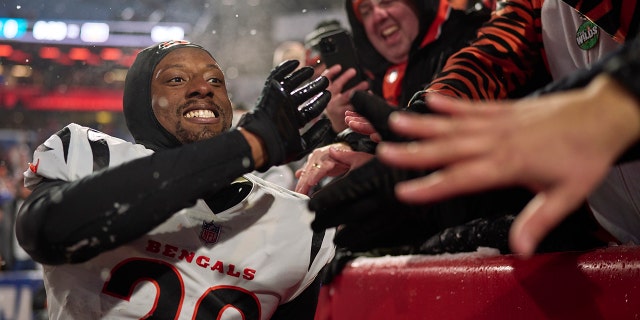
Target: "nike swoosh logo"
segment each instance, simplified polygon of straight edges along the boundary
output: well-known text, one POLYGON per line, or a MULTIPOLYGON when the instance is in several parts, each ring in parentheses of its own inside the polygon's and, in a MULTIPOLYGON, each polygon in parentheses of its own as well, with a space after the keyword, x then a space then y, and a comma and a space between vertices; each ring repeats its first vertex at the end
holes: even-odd
POLYGON ((38 159, 35 165, 33 163, 29 163, 29 168, 33 173, 37 173, 38 168, 40 159, 38 159))

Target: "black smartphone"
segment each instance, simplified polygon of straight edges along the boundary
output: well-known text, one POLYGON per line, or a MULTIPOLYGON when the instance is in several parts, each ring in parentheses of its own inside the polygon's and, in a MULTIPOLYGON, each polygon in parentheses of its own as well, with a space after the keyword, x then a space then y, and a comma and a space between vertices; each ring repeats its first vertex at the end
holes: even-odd
POLYGON ((342 67, 341 73, 353 67, 357 72, 357 74, 347 82, 343 88, 343 92, 353 87, 362 81, 366 80, 359 64, 358 59, 351 35, 347 30, 340 30, 326 35, 321 38, 317 45, 322 60, 328 68, 339 63, 342 67))

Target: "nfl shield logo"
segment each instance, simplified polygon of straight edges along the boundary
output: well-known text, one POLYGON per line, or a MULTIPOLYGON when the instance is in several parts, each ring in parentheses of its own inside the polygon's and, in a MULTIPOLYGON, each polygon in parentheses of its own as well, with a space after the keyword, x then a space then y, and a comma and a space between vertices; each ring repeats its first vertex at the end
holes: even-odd
POLYGON ((220 230, 220 226, 215 225, 213 222, 203 222, 202 229, 200 234, 200 238, 204 241, 205 244, 213 244, 217 242, 219 237, 220 230))

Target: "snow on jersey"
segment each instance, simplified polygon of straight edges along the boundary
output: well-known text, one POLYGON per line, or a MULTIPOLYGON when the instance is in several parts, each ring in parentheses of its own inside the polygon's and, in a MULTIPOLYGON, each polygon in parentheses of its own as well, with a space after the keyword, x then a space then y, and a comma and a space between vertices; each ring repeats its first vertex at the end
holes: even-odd
MULTIPOLYGON (((333 256, 333 229, 321 234, 314 234, 309 227, 314 215, 306 209, 307 197, 290 191, 251 175, 244 176, 253 184, 250 194, 241 202, 222 212, 214 214, 203 200, 198 200, 195 206, 181 210, 149 233, 130 243, 99 255, 84 263, 53 266, 44 266, 45 285, 47 290, 49 311, 52 319, 140 319, 152 314, 167 319, 193 319, 203 317, 211 319, 268 319, 278 306, 292 300, 311 284, 320 270, 333 256)), ((34 186, 43 178, 71 181, 76 180, 104 167, 117 165, 153 153, 148 149, 72 123, 64 129, 66 134, 55 134, 34 152, 35 169, 24 172, 26 185, 34 186)))

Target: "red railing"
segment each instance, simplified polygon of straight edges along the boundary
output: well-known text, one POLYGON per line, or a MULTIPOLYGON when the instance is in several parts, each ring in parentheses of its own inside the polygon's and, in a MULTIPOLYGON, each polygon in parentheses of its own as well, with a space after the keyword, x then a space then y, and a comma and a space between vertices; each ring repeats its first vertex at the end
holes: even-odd
POLYGON ((572 252, 541 254, 526 260, 510 255, 488 255, 480 253, 433 256, 411 256, 368 258, 359 258, 351 262, 331 284, 323 287, 316 320, 369 319, 573 319, 640 319, 640 246, 619 246, 585 252, 572 252))

